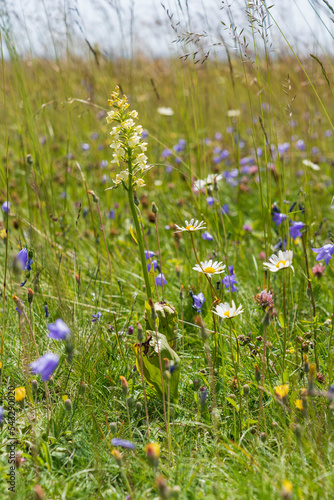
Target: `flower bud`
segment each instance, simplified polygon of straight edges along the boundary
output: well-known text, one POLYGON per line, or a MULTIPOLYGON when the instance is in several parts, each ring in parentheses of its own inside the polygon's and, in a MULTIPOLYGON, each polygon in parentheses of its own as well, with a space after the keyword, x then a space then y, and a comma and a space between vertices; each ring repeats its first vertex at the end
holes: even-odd
POLYGON ((35 495, 35 499, 38 500, 43 500, 45 497, 44 491, 42 487, 38 484, 34 486, 35 495))
POLYGON ((128 328, 127 333, 128 335, 132 335, 134 331, 134 329, 132 325, 131 324, 128 328))
POLYGON ((26 162, 27 160, 28 165, 32 165, 33 163, 33 159, 31 154, 27 154, 26 158, 26 162))
POLYGON ((96 195, 94 191, 90 190, 89 189, 88 194, 90 194, 92 197, 94 202, 97 203, 99 202, 99 198, 96 195))
POLYGON ((141 413, 142 409, 142 404, 139 400, 137 403, 136 401, 136 409, 138 413, 141 413))
POLYGON ((158 443, 150 443, 146 445, 145 449, 148 461, 153 468, 156 468, 158 465, 160 453, 160 448, 158 443))
POLYGON ((158 209, 156 204, 154 203, 156 202, 152 202, 152 212, 156 215, 158 213, 158 209))
POLYGON ((257 364, 255 364, 255 379, 258 384, 260 383, 261 379, 261 373, 257 364))
POLYGON ((137 326, 137 339, 139 343, 143 343, 142 342, 144 338, 143 334, 143 330, 142 326, 138 321, 137 326))
POLYGON ((70 399, 66 399, 64 403, 65 407, 65 408, 70 415, 72 411, 72 403, 70 399))
POLYGON ((131 397, 127 399, 127 404, 129 409, 132 409, 134 405, 134 401, 132 397, 131 397))
POLYGON ((170 496, 170 489, 167 485, 164 478, 161 476, 157 476, 156 480, 156 484, 159 492, 160 497, 164 500, 169 498, 170 496))
POLYGON ((264 432, 263 431, 260 435, 260 438, 263 443, 266 441, 267 437, 266 433, 264 432))
POLYGON ((151 308, 151 317, 153 321, 155 321, 157 317, 157 316, 154 304, 151 298, 149 300, 149 304, 151 308))
POLYGON ((199 390, 200 386, 200 381, 197 379, 196 378, 193 382, 193 388, 197 391, 199 390))
POLYGON ((246 397, 248 396, 250 392, 250 388, 249 385, 245 384, 243 387, 243 393, 246 397))
POLYGON ((128 383, 125 377, 124 376, 120 376, 121 383, 123 395, 126 396, 128 392, 128 383))
POLYGON ((30 288, 28 288, 28 303, 31 304, 33 302, 34 294, 33 290, 30 288))
POLYGON ((200 390, 200 401, 202 408, 205 406, 207 399, 208 394, 206 388, 204 387, 203 386, 200 390))
POLYGON ((120 452, 116 449, 113 449, 112 452, 111 452, 115 459, 118 465, 121 466, 122 464, 122 456, 120 452))
POLYGON ((82 380, 79 385, 79 393, 82 395, 84 395, 86 390, 86 385, 82 380))
POLYGON ((111 422, 109 426, 110 428, 111 433, 114 435, 116 434, 117 430, 117 423, 113 422, 111 422))

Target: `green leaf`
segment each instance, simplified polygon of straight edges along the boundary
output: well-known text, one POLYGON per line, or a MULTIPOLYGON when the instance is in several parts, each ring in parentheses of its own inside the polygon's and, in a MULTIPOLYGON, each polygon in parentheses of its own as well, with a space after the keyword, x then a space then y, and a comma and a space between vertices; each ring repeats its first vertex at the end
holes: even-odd
POLYGON ((42 441, 41 445, 45 461, 47 465, 48 470, 51 471, 52 467, 52 460, 49 448, 47 444, 43 441, 42 441))
POLYGON ((231 398, 227 397, 226 396, 226 400, 239 412, 239 407, 235 400, 231 398))
POLYGON ((280 312, 279 317, 279 322, 281 327, 284 328, 285 328, 285 321, 284 317, 280 312))
MULTIPOLYGON (((178 314, 173 306, 167 303, 163 302, 155 302, 154 306, 157 317, 157 322, 159 319, 159 326, 158 330, 165 336, 169 342, 174 341, 176 336, 176 330, 178 319, 178 314)), ((150 319, 151 315, 146 309, 145 312, 145 316, 146 328, 152 330, 155 328, 150 319)))
MULTIPOLYGON (((141 344, 135 344, 133 348, 136 355, 136 362, 137 370, 141 372, 141 357, 140 353, 142 354, 143 374, 146 381, 149 385, 155 389, 160 398, 162 395, 162 383, 158 350, 158 346, 159 346, 162 368, 162 372, 164 372, 166 364, 165 359, 167 359, 176 366, 169 380, 169 386, 170 398, 172 402, 176 402, 178 398, 179 369, 180 359, 173 349, 169 346, 166 336, 158 332, 158 345, 157 345, 156 338, 156 333, 153 331, 146 331, 149 336, 147 341, 141 344)), ((164 385, 165 393, 167 396, 167 383, 164 378, 164 385)))

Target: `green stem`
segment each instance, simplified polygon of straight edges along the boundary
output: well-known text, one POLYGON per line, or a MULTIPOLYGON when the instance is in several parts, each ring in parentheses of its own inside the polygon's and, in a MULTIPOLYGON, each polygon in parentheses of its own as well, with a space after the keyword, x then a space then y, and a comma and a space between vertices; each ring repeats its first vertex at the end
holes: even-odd
POLYGON ((151 300, 152 295, 146 263, 145 252, 143 238, 139 221, 138 214, 134 199, 133 192, 133 177, 132 168, 131 151, 129 147, 128 152, 128 163, 129 175, 128 196, 130 207, 136 230, 138 246, 139 246, 140 256, 142 268, 145 284, 147 298, 151 300))

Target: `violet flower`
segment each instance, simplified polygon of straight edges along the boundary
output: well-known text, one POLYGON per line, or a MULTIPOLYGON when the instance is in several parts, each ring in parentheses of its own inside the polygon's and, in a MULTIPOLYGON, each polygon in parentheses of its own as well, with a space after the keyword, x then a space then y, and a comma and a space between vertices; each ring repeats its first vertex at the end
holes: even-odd
POLYGON ((24 248, 20 250, 16 257, 16 260, 22 270, 25 270, 27 265, 28 257, 28 252, 26 248, 24 248))
POLYGON ((272 215, 273 222, 278 226, 282 224, 287 218, 287 215, 280 213, 276 211, 274 211, 272 215))
POLYGON ((101 312, 97 312, 97 313, 92 314, 92 320, 90 321, 95 322, 99 320, 99 319, 102 315, 102 313, 101 312))
POLYGON ((332 244, 327 244, 318 249, 314 248, 312 248, 313 252, 317 253, 316 261, 324 260, 326 265, 328 266, 329 264, 329 260, 331 259, 334 252, 334 245, 332 244))
POLYGON ((6 201, 2 204, 1 209, 4 213, 8 213, 9 215, 11 208, 11 203, 6 201))
POLYGON ((213 240, 213 236, 207 231, 206 230, 203 234, 202 232, 202 238, 205 240, 211 241, 213 240))
POLYGON ((70 336, 70 330, 66 324, 62 319, 57 319, 55 322, 47 325, 49 332, 49 338, 51 338, 57 340, 64 340, 68 337, 70 336))
POLYGON ((111 444, 114 446, 120 446, 124 448, 131 449, 135 449, 136 447, 136 445, 130 441, 118 438, 114 438, 111 440, 111 444))
POLYGON ((147 265, 147 269, 149 273, 153 264, 153 268, 155 272, 158 266, 158 262, 157 260, 153 260, 153 261, 148 264, 147 265))
POLYGON ((155 279, 155 283, 159 286, 161 287, 166 284, 167 284, 167 281, 164 275, 165 274, 160 273, 160 275, 159 273, 155 279))
POLYGON ((205 298, 203 293, 201 292, 197 295, 192 294, 193 303, 193 307, 199 312, 201 312, 202 307, 205 301, 205 298))
POLYGON ((33 374, 39 374, 44 382, 48 381, 50 377, 54 371, 57 367, 59 362, 59 358, 56 354, 52 353, 47 353, 37 360, 30 364, 31 369, 33 374))
POLYGON ((291 226, 289 228, 289 236, 294 240, 302 235, 301 230, 305 225, 304 223, 300 222, 296 221, 298 222, 293 221, 291 226))
POLYGON ((235 286, 237 283, 237 282, 235 278, 234 270, 234 266, 232 265, 233 266, 229 266, 228 271, 229 269, 229 275, 225 276, 222 280, 222 282, 224 285, 226 289, 229 289, 230 288, 233 293, 239 289, 235 286))

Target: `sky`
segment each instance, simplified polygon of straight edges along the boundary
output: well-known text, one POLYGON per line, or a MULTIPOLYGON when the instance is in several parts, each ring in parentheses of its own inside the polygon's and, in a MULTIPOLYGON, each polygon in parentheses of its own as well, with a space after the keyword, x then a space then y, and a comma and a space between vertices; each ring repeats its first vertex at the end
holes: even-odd
MULTIPOLYGON (((215 48, 214 44, 224 39, 232 51, 235 50, 235 39, 230 28, 232 18, 237 27, 236 35, 244 28, 243 34, 251 43, 251 34, 245 12, 246 0, 51 0, 5 0, 9 13, 16 46, 22 54, 29 52, 42 56, 54 56, 53 46, 60 52, 66 48, 66 33, 70 31, 73 41, 72 48, 80 52, 88 49, 85 39, 93 46, 98 46, 101 52, 109 56, 128 56, 139 51, 150 57, 158 57, 187 51, 187 47, 177 39, 186 33, 206 34, 201 39, 204 49, 225 53, 219 46, 215 48)), ((273 19, 265 19, 264 24, 271 24, 268 34, 268 39, 274 53, 279 53, 288 49, 280 30, 275 26, 276 22, 294 49, 302 53, 311 53, 320 54, 333 48, 333 23, 330 19, 330 12, 322 0, 272 0, 267 6, 274 4, 270 11, 273 19)), ((254 15, 258 20, 261 16, 259 10, 255 6, 254 15)), ((248 2, 257 5, 261 4, 261 0, 252 0, 248 2)), ((259 34, 256 39, 261 40, 259 34)))

